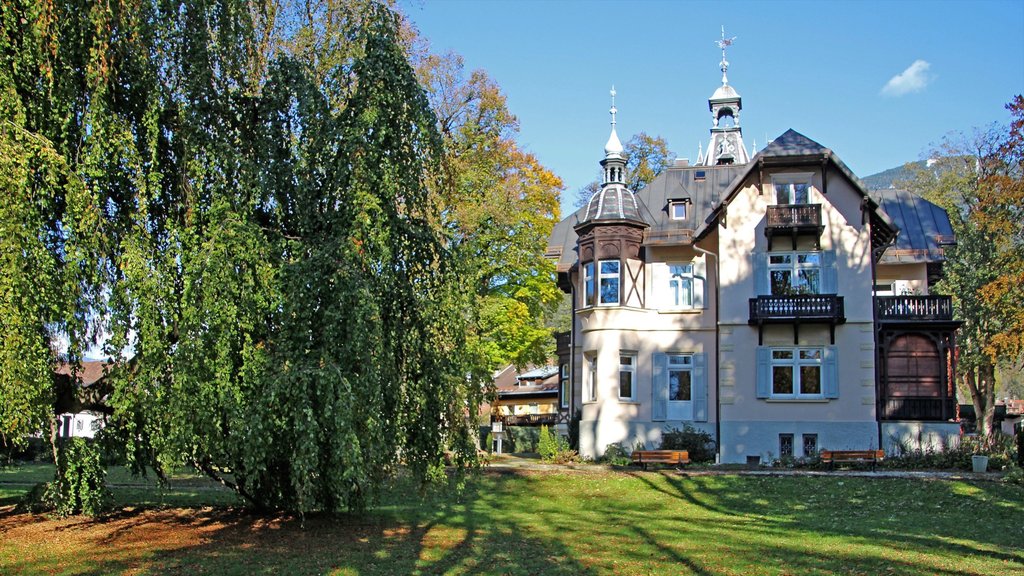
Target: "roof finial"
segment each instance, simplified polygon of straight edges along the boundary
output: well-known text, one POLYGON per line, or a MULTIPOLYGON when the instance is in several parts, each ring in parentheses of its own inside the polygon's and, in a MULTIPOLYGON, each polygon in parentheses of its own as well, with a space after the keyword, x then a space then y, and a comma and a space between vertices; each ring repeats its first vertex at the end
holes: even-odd
POLYGON ((616 132, 616 117, 617 109, 614 102, 615 101, 616 91, 613 84, 610 92, 612 103, 611 107, 609 111, 611 115, 611 133, 608 141, 605 146, 606 158, 612 156, 621 157, 624 150, 616 132))
POLYGON ((724 31, 724 24, 721 29, 721 39, 715 42, 722 51, 722 59, 720 63, 720 67, 723 74, 722 79, 723 86, 728 84, 727 75, 726 75, 729 64, 726 58, 726 48, 732 45, 736 37, 726 38, 724 31))
POLYGON ((615 97, 617 93, 613 84, 610 91, 611 101, 611 107, 609 111, 611 115, 611 124, 614 129, 616 122, 616 117, 617 109, 615 106, 615 97))

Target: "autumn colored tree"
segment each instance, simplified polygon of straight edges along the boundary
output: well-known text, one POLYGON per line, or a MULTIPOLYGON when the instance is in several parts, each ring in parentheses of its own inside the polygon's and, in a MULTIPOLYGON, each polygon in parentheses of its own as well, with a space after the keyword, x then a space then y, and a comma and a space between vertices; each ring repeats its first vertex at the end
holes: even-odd
POLYGON ((419 77, 427 90, 443 136, 448 167, 455 185, 441 198, 444 226, 449 231, 462 274, 475 298, 470 344, 487 368, 486 380, 494 369, 507 364, 543 363, 553 352, 553 340, 545 322, 551 317, 562 297, 552 281, 553 265, 544 255, 548 236, 559 217, 559 198, 563 182, 539 163, 535 156, 521 149, 516 140, 519 122, 508 109, 505 96, 495 82, 481 69, 467 74, 460 56, 450 54, 425 56, 418 66, 419 77))
POLYGON ((1024 104, 1019 96, 1008 106, 1012 116, 1011 128, 996 125, 967 137, 959 135, 948 138, 934 155, 931 167, 918 170, 911 189, 945 208, 949 214, 958 243, 947 249, 944 277, 936 289, 953 297, 958 319, 964 322, 958 333, 960 387, 968 393, 974 405, 980 432, 992 433, 997 381, 997 367, 1020 369, 1024 334, 1024 224, 1024 188, 1022 182, 1024 147, 1021 135, 1024 104))
MULTIPOLYGON (((672 165, 675 159, 675 154, 669 150, 667 142, 661 136, 649 136, 644 132, 640 132, 631 137, 623 147, 625 157, 627 161, 626 168, 626 186, 635 192, 639 192, 665 170, 672 165)), ((578 192, 577 207, 583 207, 595 193, 601 189, 600 173, 598 178, 582 187, 578 192)))

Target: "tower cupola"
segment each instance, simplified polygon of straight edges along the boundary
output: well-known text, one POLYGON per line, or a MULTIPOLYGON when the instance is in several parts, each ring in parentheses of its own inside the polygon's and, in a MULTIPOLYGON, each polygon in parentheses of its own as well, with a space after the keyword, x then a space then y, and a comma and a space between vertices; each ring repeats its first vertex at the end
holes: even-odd
POLYGON ((727 164, 746 164, 749 158, 742 140, 742 131, 740 127, 740 112, 742 108, 742 100, 738 92, 729 84, 727 74, 729 63, 726 57, 726 48, 732 45, 736 38, 726 38, 723 25, 721 39, 715 42, 722 51, 720 66, 722 73, 722 85, 718 87, 709 99, 709 109, 712 115, 711 137, 706 156, 697 164, 707 166, 727 164))

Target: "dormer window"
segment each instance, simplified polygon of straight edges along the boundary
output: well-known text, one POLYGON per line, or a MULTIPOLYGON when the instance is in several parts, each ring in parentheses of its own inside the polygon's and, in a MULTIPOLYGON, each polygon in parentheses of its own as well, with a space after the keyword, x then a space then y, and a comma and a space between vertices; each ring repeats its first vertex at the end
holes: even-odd
POLYGON ((685 220, 688 212, 688 207, 691 203, 689 198, 683 199, 674 199, 669 201, 668 210, 671 220, 685 220))

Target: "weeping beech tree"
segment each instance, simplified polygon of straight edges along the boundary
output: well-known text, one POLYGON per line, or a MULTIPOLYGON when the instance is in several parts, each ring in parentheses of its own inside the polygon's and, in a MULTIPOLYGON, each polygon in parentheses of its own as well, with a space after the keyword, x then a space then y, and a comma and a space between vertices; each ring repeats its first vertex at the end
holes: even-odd
MULTIPOLYGON (((77 356, 102 325, 106 352, 122 361, 112 372, 113 429, 134 465, 191 465, 231 487, 255 506, 299 511, 355 509, 365 504, 381 481, 401 464, 423 479, 432 476, 449 456, 466 466, 475 458, 468 417, 480 401, 480 386, 466 375, 481 372, 463 352, 471 297, 444 231, 451 229, 437 205, 448 185, 437 121, 402 49, 397 15, 384 3, 358 1, 302 4, 238 0, 124 1, 84 8, 74 1, 4 7, 5 57, 43 71, 23 78, 2 74, 4 106, 16 121, 3 123, 3 150, 28 150, 3 162, 19 203, 4 211, 3 329, 17 328, 18 340, 2 343, 5 359, 33 352, 23 375, 3 367, 3 410, 13 398, 40 422, 48 396, 45 382, 56 356, 48 344, 58 332, 68 333, 77 356), (41 78, 59 86, 49 101, 32 95, 41 78), (47 286, 31 297, 33 277, 47 286), (59 79, 53 64, 77 83, 59 79)), ((4 411, 5 435, 32 431, 31 425, 10 426, 4 411)))

